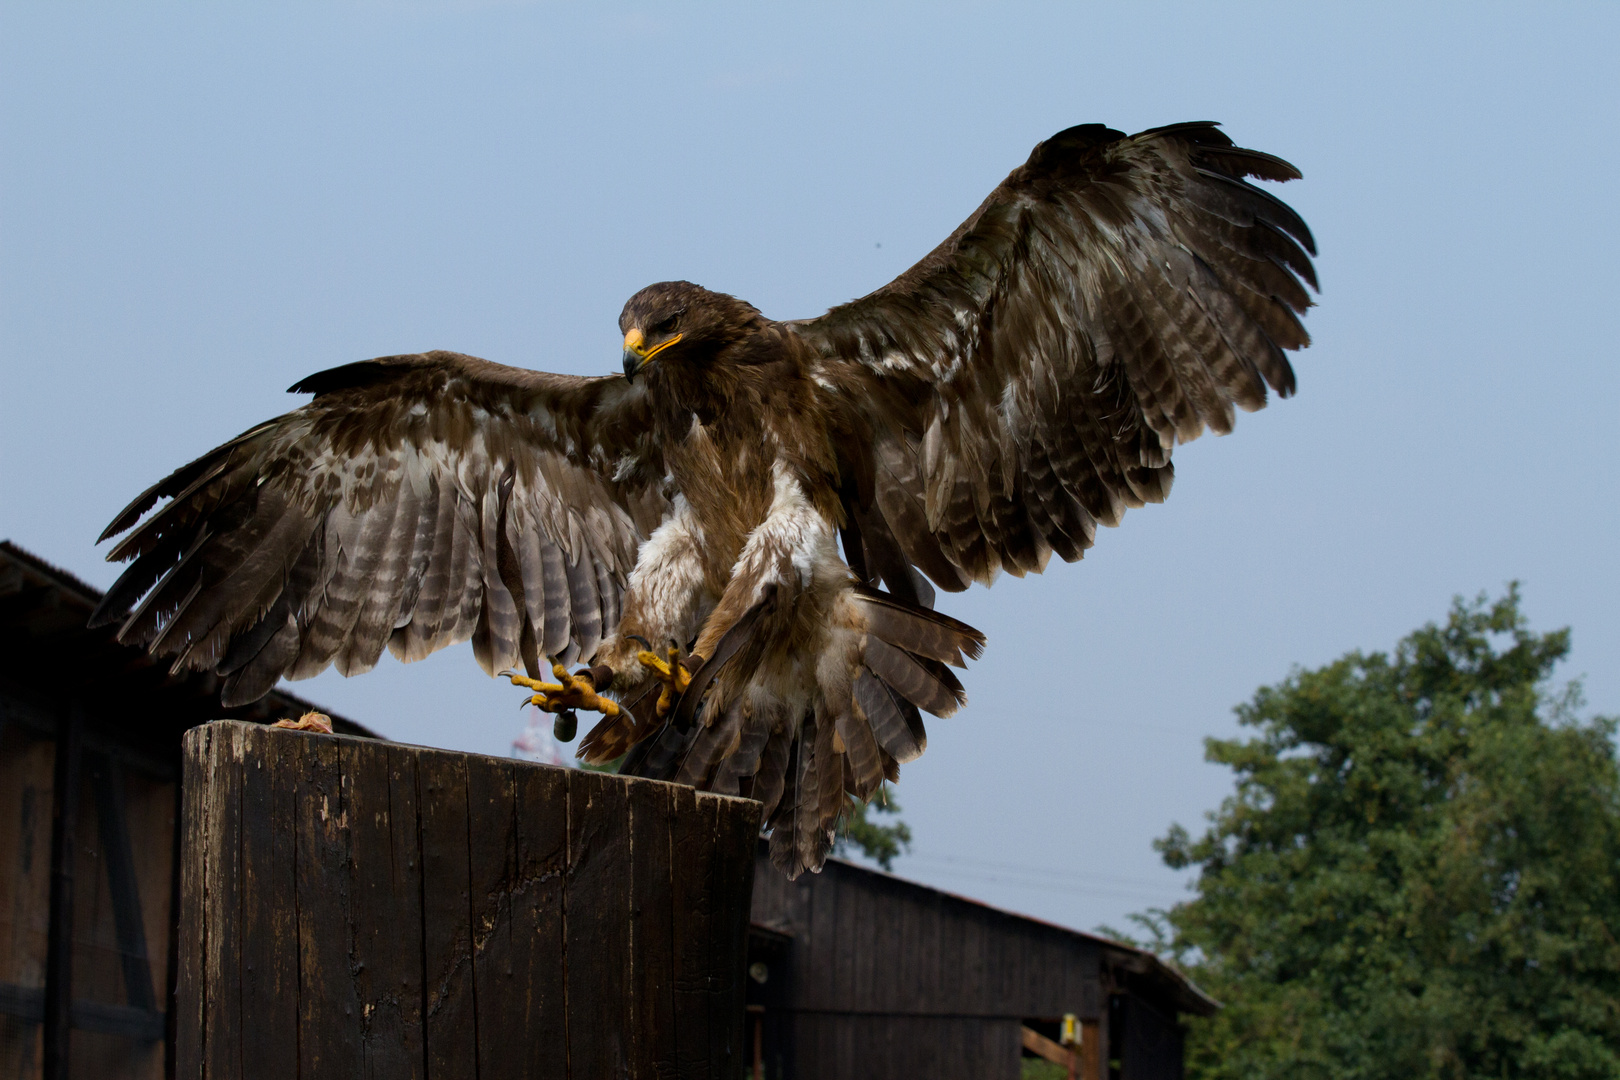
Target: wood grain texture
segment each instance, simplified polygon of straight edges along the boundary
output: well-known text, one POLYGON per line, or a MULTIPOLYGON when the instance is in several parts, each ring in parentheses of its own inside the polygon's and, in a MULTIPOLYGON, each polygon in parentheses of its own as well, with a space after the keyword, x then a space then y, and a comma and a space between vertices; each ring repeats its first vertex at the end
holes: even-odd
POLYGON ((710 1044, 709 969, 714 909, 712 850, 709 846, 714 832, 714 805, 688 789, 677 788, 674 792, 675 805, 674 849, 680 853, 683 873, 675 879, 674 904, 682 917, 673 934, 676 971, 674 1000, 679 1074, 701 1078, 710 1075, 707 1068, 710 1044))
POLYGON ((625 781, 601 774, 579 773, 569 776, 568 866, 564 902, 566 925, 569 1074, 581 1077, 613 1077, 629 1074, 629 1010, 625 1007, 633 980, 629 945, 628 800, 625 781))
POLYGON ((673 830, 675 825, 674 789, 661 783, 635 782, 628 789, 632 854, 630 897, 630 950, 634 965, 634 982, 630 993, 631 1070, 633 1075, 674 1076, 679 1071, 675 1019, 675 901, 669 886, 674 874, 673 830))
POLYGON ((526 1023, 522 1045, 526 1066, 518 1075, 538 1077, 566 1076, 568 1059, 565 968, 564 881, 567 865, 568 817, 568 784, 572 773, 564 770, 515 766, 517 829, 511 931, 507 961, 511 969, 512 998, 504 1004, 526 1023))
POLYGON ((424 882, 422 943, 424 960, 426 1061, 428 1076, 448 1080, 477 1077, 477 1022, 472 965, 471 893, 466 768, 463 754, 423 753, 418 761, 421 858, 424 882))
POLYGON ((176 1060, 178 1077, 422 1078, 571 1077, 741 1077, 746 1060, 742 1031, 748 910, 760 805, 662 784, 498 759, 224 722, 190 731, 185 741, 176 1060))
POLYGON ((203 971, 211 922, 206 907, 205 877, 211 863, 206 799, 213 791, 208 770, 212 762, 211 744, 218 730, 212 727, 198 727, 185 733, 182 744, 180 881, 177 926, 184 928, 175 941, 175 1077, 203 1077, 202 1057, 207 1035, 205 1002, 211 989, 203 971))
POLYGON ((207 1007, 202 1072, 209 1079, 235 1076, 241 1069, 243 1049, 240 979, 240 943, 244 937, 240 919, 242 759, 245 753, 243 730, 221 729, 209 743, 210 754, 203 796, 205 866, 203 879, 206 949, 203 958, 203 988, 207 1007))
POLYGON ((737 919, 733 912, 748 912, 755 873, 754 861, 729 857, 730 853, 752 848, 759 827, 749 814, 736 812, 734 806, 713 796, 700 794, 698 802, 714 804, 715 832, 708 844, 700 847, 710 853, 714 876, 714 893, 710 923, 713 942, 707 992, 710 1021, 710 1075, 718 1077, 742 1076, 749 1059, 743 1011, 739 1006, 745 996, 747 941, 747 919, 737 919))
POLYGON ((409 931, 421 925, 421 877, 417 827, 415 754, 383 744, 356 740, 343 742, 340 750, 351 839, 350 912, 354 927, 354 985, 360 1008, 361 1075, 369 1080, 417 1080, 424 1075, 422 997, 423 992, 420 938, 411 939, 409 931))
MULTIPOLYGON (((336 738, 306 737, 297 740, 289 762, 298 786, 292 815, 295 823, 297 902, 297 953, 299 960, 299 1076, 357 1076, 361 1070, 360 1014, 351 965, 353 927, 350 903, 348 812, 336 738), (320 987, 320 994, 306 992, 311 987, 320 987)), ((244 768, 251 768, 255 754, 245 754, 244 768)), ((252 813, 244 803, 244 818, 252 813)), ((244 1026, 257 1019, 244 1017, 244 1026)))
POLYGON ((256 756, 244 752, 240 767, 240 806, 261 808, 258 812, 242 814, 241 864, 239 868, 241 924, 239 959, 242 1013, 254 1022, 242 1025, 242 1076, 269 1080, 298 1075, 300 1050, 299 954, 289 943, 299 940, 298 905, 287 901, 297 895, 298 885, 294 797, 301 742, 277 739, 256 756))

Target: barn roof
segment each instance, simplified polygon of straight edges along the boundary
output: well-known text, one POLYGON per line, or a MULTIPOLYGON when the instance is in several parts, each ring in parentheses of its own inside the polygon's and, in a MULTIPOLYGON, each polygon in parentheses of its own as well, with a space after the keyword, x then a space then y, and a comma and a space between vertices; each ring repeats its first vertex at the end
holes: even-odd
POLYGON ((834 856, 828 860, 827 867, 836 867, 836 872, 870 876, 886 880, 892 886, 935 895, 945 902, 963 905, 1020 923, 1052 931, 1094 944, 1100 948, 1113 966, 1128 972, 1154 988, 1181 1011, 1204 1016, 1212 1015, 1222 1006, 1178 969, 1148 950, 1099 935, 1081 931, 990 904, 980 900, 944 890, 834 856))
MULTIPOLYGON (((178 747, 178 736, 185 728, 211 720, 228 718, 264 722, 296 717, 318 706, 279 689, 246 706, 225 709, 219 705, 219 678, 209 672, 170 672, 168 663, 116 640, 116 626, 87 629, 87 619, 101 599, 103 592, 7 540, 0 542, 0 677, 21 720, 56 713, 62 698, 78 696, 93 722, 111 739, 160 747, 178 747), (15 703, 33 701, 33 710, 15 703)), ((376 734, 352 720, 321 710, 331 716, 335 732, 375 738, 376 734)))

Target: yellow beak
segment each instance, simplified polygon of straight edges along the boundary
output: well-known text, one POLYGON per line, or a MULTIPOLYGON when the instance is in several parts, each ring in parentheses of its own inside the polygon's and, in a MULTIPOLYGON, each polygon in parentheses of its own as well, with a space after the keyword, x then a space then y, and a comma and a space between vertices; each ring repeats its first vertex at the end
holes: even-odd
POLYGON ((649 350, 644 348, 645 336, 639 328, 633 328, 625 334, 623 362, 626 378, 631 378, 660 352, 681 340, 683 335, 677 334, 649 350))

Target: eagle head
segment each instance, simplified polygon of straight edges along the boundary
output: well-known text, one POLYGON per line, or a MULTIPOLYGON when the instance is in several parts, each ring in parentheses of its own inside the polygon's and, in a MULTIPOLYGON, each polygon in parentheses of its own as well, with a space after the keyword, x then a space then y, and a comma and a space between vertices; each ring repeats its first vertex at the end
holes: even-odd
POLYGON ((757 309, 742 300, 684 281, 671 281, 647 286, 629 299, 620 315, 619 326, 624 335, 624 373, 631 379, 656 359, 662 362, 705 363, 757 328, 764 321, 757 309))

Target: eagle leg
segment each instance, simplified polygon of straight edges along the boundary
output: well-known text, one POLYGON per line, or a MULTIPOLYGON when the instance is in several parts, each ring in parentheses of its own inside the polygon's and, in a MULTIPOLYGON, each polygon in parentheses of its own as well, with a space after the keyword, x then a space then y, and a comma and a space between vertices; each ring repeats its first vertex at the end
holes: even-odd
POLYGON ((594 679, 587 673, 570 676, 563 665, 554 661, 551 668, 559 683, 546 683, 509 671, 499 673, 511 680, 513 684, 538 691, 524 703, 534 705, 545 712, 558 714, 577 709, 595 711, 609 717, 618 716, 621 710, 617 703, 596 693, 594 679))
POLYGON ((661 718, 665 717, 691 683, 691 675, 683 663, 678 646, 672 646, 668 651, 667 661, 649 650, 643 650, 637 653, 637 659, 663 685, 656 706, 656 716, 661 718))

